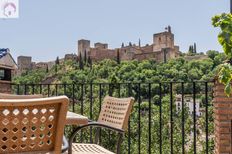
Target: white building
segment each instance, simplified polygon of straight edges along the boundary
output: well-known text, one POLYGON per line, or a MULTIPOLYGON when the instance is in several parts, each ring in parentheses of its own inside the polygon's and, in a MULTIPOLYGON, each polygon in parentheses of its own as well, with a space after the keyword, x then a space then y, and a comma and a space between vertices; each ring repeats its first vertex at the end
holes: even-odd
MULTIPOLYGON (((193 115, 194 113, 194 107, 193 98, 189 96, 185 96, 184 99, 184 104, 186 108, 187 106, 190 115, 193 115)), ((176 107, 176 112, 177 112, 181 111, 182 107, 182 95, 176 95, 176 99, 175 103, 176 107)), ((202 114, 202 109, 200 107, 200 101, 201 103, 200 99, 196 99, 195 102, 196 116, 201 116, 202 114)))

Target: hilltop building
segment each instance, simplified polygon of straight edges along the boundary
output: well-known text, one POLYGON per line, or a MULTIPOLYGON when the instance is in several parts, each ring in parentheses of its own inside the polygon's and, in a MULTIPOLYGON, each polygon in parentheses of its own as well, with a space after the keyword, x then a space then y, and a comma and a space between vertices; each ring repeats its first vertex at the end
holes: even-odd
POLYGON ((107 43, 95 43, 93 49, 90 45, 90 40, 85 40, 83 39, 78 41, 78 55, 84 58, 85 56, 89 57, 94 61, 100 61, 104 59, 116 59, 117 57, 118 51, 121 60, 133 60, 135 59, 141 61, 141 60, 152 59, 156 60, 158 62, 166 62, 167 60, 179 57, 180 52, 179 50, 179 46, 174 45, 174 35, 171 31, 171 27, 169 25, 165 32, 158 33, 153 35, 153 43, 149 45, 149 44, 142 46, 141 45, 139 40, 139 45, 137 45, 130 43, 126 46, 125 47, 123 43, 120 48, 113 49, 109 49, 107 43))
MULTIPOLYGON (((78 41, 78 51, 77 55, 75 54, 66 54, 64 58, 60 59, 61 63, 67 60, 80 60, 80 54, 83 59, 86 58, 86 59, 90 58, 93 61, 100 61, 105 59, 109 59, 116 60, 118 55, 121 60, 136 60, 140 61, 148 59, 152 59, 158 62, 165 62, 171 59, 179 57, 180 53, 178 46, 174 44, 174 36, 169 25, 164 32, 158 33, 153 35, 153 43, 141 46, 140 40, 138 45, 130 43, 126 47, 123 43, 120 48, 110 49, 109 48, 107 43, 101 43, 99 42, 94 44, 94 47, 91 47, 91 43, 90 40, 85 40, 83 39, 78 41)), ((46 69, 46 68, 51 69, 55 64, 55 60, 50 62, 40 62, 38 63, 32 62, 32 57, 26 56, 18 56, 18 66, 17 75, 20 75, 28 70, 37 69, 41 68, 46 69)))
MULTIPOLYGON (((46 62, 39 62, 37 63, 32 61, 32 57, 28 56, 20 56, 17 58, 18 70, 17 68, 17 73, 15 74, 20 75, 23 73, 24 73, 29 70, 36 69, 47 69, 48 67, 49 71, 55 64, 55 59, 54 61, 46 62)), ((75 60, 77 59, 77 55, 75 54, 66 54, 65 57, 60 59, 60 61, 61 63, 67 60, 75 60)))
POLYGON ((7 47, 6 49, 0 49, 0 93, 10 93, 11 91, 11 83, 12 77, 14 73, 14 71, 17 69, 17 65, 15 61, 12 56, 11 57, 10 51, 7 47))
POLYGON ((21 74, 28 70, 31 70, 33 66, 32 59, 32 57, 26 56, 19 56, 17 59, 18 68, 17 73, 17 74, 21 74))

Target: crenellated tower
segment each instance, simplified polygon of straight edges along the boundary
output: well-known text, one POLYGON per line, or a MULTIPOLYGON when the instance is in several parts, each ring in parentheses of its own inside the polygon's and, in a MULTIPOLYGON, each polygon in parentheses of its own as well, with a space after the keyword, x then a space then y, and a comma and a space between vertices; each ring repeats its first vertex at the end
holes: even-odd
POLYGON ((83 40, 79 40, 78 43, 78 54, 76 55, 80 55, 80 52, 83 58, 86 51, 88 57, 90 50, 90 40, 86 40, 82 39, 83 40))
POLYGON ((173 49, 174 47, 174 34, 172 34, 171 29, 171 28, 169 25, 166 29, 167 31, 160 33, 154 34, 153 37, 153 51, 155 52, 163 50, 161 49, 169 48, 173 49))

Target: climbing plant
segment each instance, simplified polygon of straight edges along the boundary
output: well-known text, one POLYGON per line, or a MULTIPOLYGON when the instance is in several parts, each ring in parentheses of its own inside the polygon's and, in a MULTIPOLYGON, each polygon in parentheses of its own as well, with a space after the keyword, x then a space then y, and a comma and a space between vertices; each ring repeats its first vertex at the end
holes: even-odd
POLYGON ((219 82, 224 84, 225 85, 225 89, 224 90, 228 97, 230 95, 232 91, 231 84, 230 85, 232 78, 232 14, 228 14, 224 13, 223 14, 214 16, 212 19, 212 23, 214 27, 218 27, 222 30, 221 31, 218 36, 218 40, 221 45, 222 45, 224 52, 227 57, 227 61, 219 67, 219 72, 218 74, 219 82))

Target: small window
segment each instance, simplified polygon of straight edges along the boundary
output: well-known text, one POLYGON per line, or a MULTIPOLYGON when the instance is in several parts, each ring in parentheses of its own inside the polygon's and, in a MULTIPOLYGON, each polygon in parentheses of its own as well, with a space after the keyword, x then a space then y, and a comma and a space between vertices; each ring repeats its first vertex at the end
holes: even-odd
POLYGON ((9 69, 0 69, 0 80, 11 81, 11 70, 9 69))
POLYGON ((0 69, 0 80, 3 80, 5 77, 5 71, 0 69))

